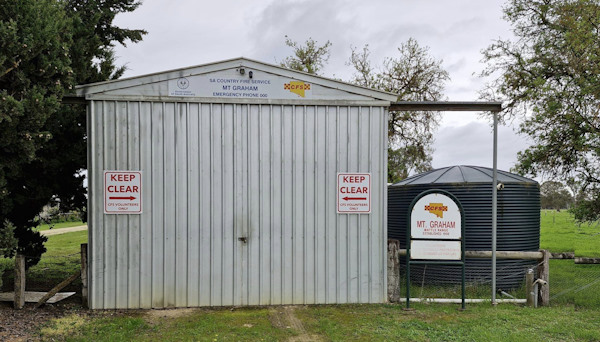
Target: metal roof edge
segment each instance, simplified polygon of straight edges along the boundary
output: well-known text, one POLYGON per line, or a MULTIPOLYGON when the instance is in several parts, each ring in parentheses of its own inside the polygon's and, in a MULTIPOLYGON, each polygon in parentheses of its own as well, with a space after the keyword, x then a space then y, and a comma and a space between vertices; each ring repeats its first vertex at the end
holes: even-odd
POLYGON ((292 78, 313 83, 322 86, 373 98, 392 102, 397 100, 397 94, 395 94, 351 84, 343 81, 328 78, 299 71, 289 69, 279 66, 242 57, 231 59, 164 71, 120 79, 75 86, 75 97, 82 97, 88 94, 99 93, 106 91, 113 90, 122 89, 145 84, 161 82, 176 78, 210 73, 242 66, 281 76, 292 78))
MULTIPOLYGON (((392 186, 399 186, 420 185, 425 184, 417 182, 422 178, 436 172, 440 172, 443 174, 435 178, 437 179, 428 183, 433 184, 444 184, 442 183, 434 183, 450 170, 457 168, 460 172, 463 181, 446 182, 449 183, 484 184, 489 184, 493 178, 491 174, 492 168, 480 166, 468 165, 454 165, 452 166, 442 167, 411 176, 399 182, 394 183, 392 186), (468 168, 481 173, 490 179, 490 181, 468 181, 462 171, 463 168, 468 168)), ((516 183, 539 184, 536 180, 532 179, 502 170, 498 170, 498 177, 505 177, 511 179, 510 181, 504 180, 503 183, 508 184, 516 183)))

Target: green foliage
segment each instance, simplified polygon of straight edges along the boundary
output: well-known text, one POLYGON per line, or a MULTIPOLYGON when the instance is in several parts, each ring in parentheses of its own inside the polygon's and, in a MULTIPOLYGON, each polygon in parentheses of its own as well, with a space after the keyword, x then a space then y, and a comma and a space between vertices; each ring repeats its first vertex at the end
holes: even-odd
POLYGON ((388 148, 388 176, 387 181, 390 183, 397 183, 408 177, 413 172, 423 172, 431 170, 432 150, 422 145, 411 145, 394 148, 388 148))
POLYGON ((17 244, 17 240, 14 236, 14 231, 15 227, 12 223, 6 220, 3 225, 2 229, 0 229, 0 257, 10 258, 14 256, 16 251, 17 244))
MULTIPOLYGON (((51 137, 44 127, 45 123, 58 109, 64 88, 72 85, 70 62, 68 55, 71 39, 68 28, 69 22, 59 4, 51 0, 24 0, 22 1, 0 1, 0 8, 0 92, 0 168, 0 217, 7 217, 14 206, 15 188, 10 180, 21 172, 23 167, 34 159, 36 151, 51 137)), ((26 192, 31 189, 25 188, 26 192)))
MULTIPOLYGON (((17 241, 14 235, 14 225, 8 221, 5 221, 3 225, 2 229, 0 229, 0 257, 9 258, 14 257, 17 245, 17 241)), ((2 286, 2 279, 4 271, 4 265, 0 263, 0 289, 2 286)))
POLYGON ((573 197, 568 190, 565 185, 559 182, 553 181, 546 181, 540 186, 541 208, 544 209, 566 209, 570 206, 573 201, 573 197))
MULTIPOLYGON (((442 100, 445 82, 449 80, 449 73, 442 68, 442 60, 438 60, 430 56, 428 47, 420 47, 416 40, 411 38, 398 48, 399 56, 386 58, 381 69, 377 71, 371 64, 368 44, 360 51, 353 47, 348 65, 354 68, 355 72, 351 82, 358 85, 398 94, 398 101, 433 101, 442 100)), ((431 169, 433 132, 439 123, 440 116, 439 112, 424 111, 422 112, 390 112, 388 131, 389 146, 388 153, 388 182, 396 182, 405 178, 413 172, 423 172, 431 169)), ((328 40, 324 45, 320 46, 310 37, 304 45, 300 45, 286 36, 286 45, 294 49, 294 55, 286 58, 280 65, 292 69, 317 75, 329 58, 331 44, 328 40)))
POLYGON ((24 0, 22 1, 0 1, 0 8, 0 97, 0 185, 0 221, 9 220, 15 225, 14 233, 18 240, 18 251, 30 257, 26 258, 28 266, 39 261, 39 255, 45 251, 43 247, 44 238, 29 229, 21 211, 33 209, 25 203, 37 190, 30 181, 15 181, 21 178, 25 169, 35 160, 37 151, 53 137, 45 125, 58 112, 62 94, 73 85, 72 70, 70 66, 69 50, 71 42, 70 21, 66 16, 61 3, 53 0, 24 0))
POLYGON ((505 10, 505 18, 513 27, 516 41, 498 40, 484 51, 484 61, 489 63, 482 76, 499 75, 482 94, 487 99, 504 100, 505 106, 503 119, 522 118, 520 131, 530 137, 535 144, 518 155, 519 163, 516 168, 519 173, 535 176, 544 175, 552 179, 563 179, 579 185, 582 193, 577 199, 573 212, 579 221, 594 221, 600 219, 600 125, 598 104, 600 100, 600 3, 594 0, 511 0, 505 10))
MULTIPOLYGON (((431 57, 428 48, 419 46, 418 42, 411 38, 398 48, 399 56, 395 58, 389 57, 384 60, 382 69, 378 70, 371 66, 369 49, 367 45, 360 51, 353 47, 349 63, 355 70, 352 82, 359 85, 398 94, 398 101, 438 101, 444 98, 443 94, 446 81, 450 80, 448 72, 442 68, 442 61, 431 57)), ((431 169, 433 133, 439 123, 440 113, 431 111, 411 112, 402 112, 392 111, 389 116, 388 135, 390 149, 388 151, 388 182, 396 182, 405 178, 413 172, 423 172, 431 169)))
POLYGON ((103 81, 120 77, 126 68, 115 66, 113 43, 139 42, 146 31, 117 28, 112 23, 117 14, 134 10, 141 4, 134 0, 88 0, 24 0, 16 1, 0 0, 0 125, 0 222, 7 218, 16 226, 15 234, 19 242, 19 251, 27 256, 28 267, 38 262, 44 248, 45 238, 31 229, 36 225, 35 218, 43 206, 51 202, 60 203, 61 210, 66 211, 77 209, 85 212, 86 197, 81 170, 86 169, 86 121, 85 106, 60 105, 61 97, 76 84, 103 81))
POLYGON ((301 45, 286 36, 285 44, 293 49, 294 56, 290 56, 284 59, 280 64, 282 66, 290 69, 313 74, 318 74, 327 62, 330 55, 330 48, 332 44, 328 41, 320 47, 317 42, 311 38, 306 41, 305 45, 301 45))

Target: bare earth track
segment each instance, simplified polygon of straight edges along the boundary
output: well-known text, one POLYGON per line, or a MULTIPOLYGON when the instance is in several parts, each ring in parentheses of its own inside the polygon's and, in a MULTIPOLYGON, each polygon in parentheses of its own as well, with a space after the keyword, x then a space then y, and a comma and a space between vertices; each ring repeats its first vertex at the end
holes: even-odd
POLYGON ((84 225, 80 226, 65 228, 55 229, 45 230, 40 232, 41 235, 48 236, 62 234, 80 231, 87 230, 87 225, 84 225))

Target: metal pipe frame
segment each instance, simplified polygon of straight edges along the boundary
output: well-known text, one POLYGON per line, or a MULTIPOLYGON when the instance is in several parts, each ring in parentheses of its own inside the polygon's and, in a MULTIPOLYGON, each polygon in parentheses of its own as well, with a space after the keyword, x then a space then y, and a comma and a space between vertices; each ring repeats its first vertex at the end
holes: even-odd
POLYGON ((497 257, 496 253, 497 245, 497 158, 498 112, 502 111, 502 102, 469 102, 447 101, 424 101, 420 102, 404 101, 392 102, 387 110, 392 111, 487 111, 492 112, 494 117, 493 126, 493 157, 492 212, 492 305, 497 305, 496 294, 496 261, 497 257))

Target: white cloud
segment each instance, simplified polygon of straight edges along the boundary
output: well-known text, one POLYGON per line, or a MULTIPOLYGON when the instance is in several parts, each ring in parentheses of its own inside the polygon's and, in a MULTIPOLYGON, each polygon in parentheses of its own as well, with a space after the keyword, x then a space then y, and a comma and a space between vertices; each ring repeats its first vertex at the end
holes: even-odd
MULTIPOLYGON (((285 35, 301 43, 310 37, 322 43, 328 40, 333 43, 330 61, 324 72, 325 76, 349 79, 353 72, 346 64, 350 54, 350 46, 360 47, 369 43, 373 65, 381 65, 384 58, 396 56, 398 46, 412 36, 423 46, 429 46, 432 56, 444 60, 444 67, 449 71, 451 78, 446 90, 449 100, 477 101, 477 93, 485 81, 473 75, 482 69, 480 52, 495 39, 511 37, 508 24, 502 20, 501 7, 505 0, 456 0, 452 1, 430 0, 374 0, 324 1, 314 0, 294 1, 290 0, 212 1, 180 0, 172 1, 146 0, 136 12, 119 15, 115 23, 122 27, 147 29, 149 33, 140 44, 129 44, 127 48, 117 47, 118 63, 127 64, 129 69, 124 76, 132 76, 244 56, 272 63, 280 61, 292 51, 284 45, 285 35)), ((491 166, 491 133, 488 123, 478 117, 477 113, 445 113, 435 142, 434 166, 442 166, 460 164, 491 166)), ((507 170, 516 162, 516 152, 526 147, 525 139, 515 136, 511 128, 500 128, 500 167, 507 170)))
MULTIPOLYGON (((460 126, 446 126, 441 128, 436 135, 435 151, 433 157, 433 166, 436 168, 457 165, 469 165, 491 167, 493 166, 493 131, 491 125, 483 122, 473 122, 460 126)), ((498 131, 498 168, 502 170, 509 171, 515 165, 517 152, 528 146, 527 138, 515 133, 511 127, 499 126, 498 131)), ((452 115, 450 112, 445 115, 452 115)))

